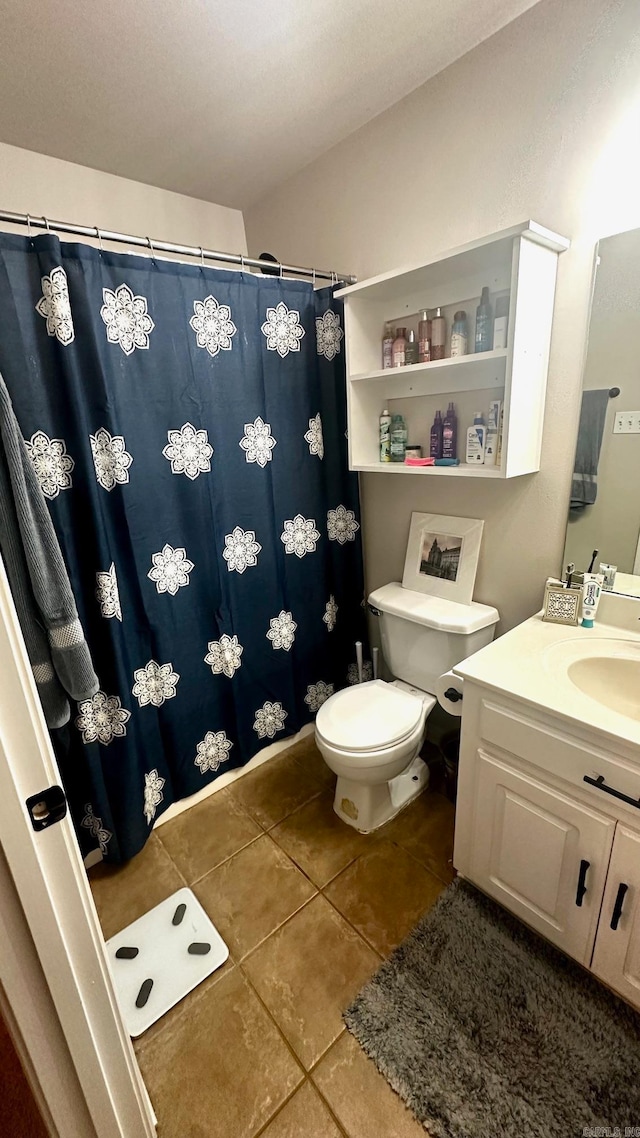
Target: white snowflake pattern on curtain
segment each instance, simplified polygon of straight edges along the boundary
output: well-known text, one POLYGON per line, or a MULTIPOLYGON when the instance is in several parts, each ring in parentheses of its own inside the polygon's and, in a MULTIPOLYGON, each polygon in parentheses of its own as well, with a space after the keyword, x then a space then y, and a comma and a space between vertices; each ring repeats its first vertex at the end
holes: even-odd
POLYGON ((118 344, 125 355, 130 355, 137 349, 149 349, 149 336, 155 325, 148 311, 147 300, 144 296, 134 295, 130 287, 123 283, 114 290, 103 288, 103 304, 100 310, 100 315, 106 327, 107 341, 112 344, 118 344))
POLYGON ((285 552, 301 558, 308 553, 315 552, 317 543, 320 538, 320 533, 315 527, 315 519, 306 519, 298 513, 294 519, 285 520, 281 536, 281 540, 285 547, 285 552))
POLYGON ((325 612, 322 619, 327 626, 328 631, 331 631, 335 628, 338 610, 338 606, 332 593, 326 605, 325 612))
POLYGON ((84 806, 85 814, 81 822, 81 826, 89 831, 92 836, 96 839, 100 850, 105 857, 108 850, 108 844, 112 837, 112 832, 107 829, 103 826, 102 819, 97 817, 94 813, 92 805, 88 803, 84 806))
POLYGON ((299 310, 290 310, 284 302, 280 301, 276 306, 267 308, 265 321, 261 326, 261 330, 267 341, 267 349, 271 351, 277 351, 281 358, 285 358, 288 352, 300 352, 300 342, 306 333, 300 322, 299 310))
POLYGON ((235 571, 241 574, 249 567, 257 566, 257 559, 262 547, 255 539, 255 532, 251 530, 244 531, 239 527, 235 527, 231 534, 225 535, 225 546, 222 555, 227 564, 228 572, 235 571))
POLYGON ((167 700, 176 697, 176 686, 180 678, 179 674, 174 672, 171 662, 160 665, 155 660, 151 660, 143 667, 134 671, 134 684, 131 692, 137 700, 141 708, 150 704, 155 707, 159 707, 167 700))
POLYGON ((98 742, 104 745, 109 745, 114 738, 121 738, 126 736, 126 724, 130 718, 131 713, 122 706, 119 696, 109 696, 101 690, 89 699, 79 702, 78 707, 78 715, 75 720, 75 725, 82 735, 83 742, 87 744, 98 742))
POLYGON ((337 541, 340 544, 344 544, 348 541, 354 541, 356 534, 360 527, 356 520, 354 511, 348 509, 343 505, 338 505, 336 509, 330 509, 327 514, 327 528, 329 540, 337 541))
POLYGON ((211 357, 216 356, 220 350, 226 351, 232 349, 232 338, 237 332, 236 326, 231 318, 231 310, 228 305, 220 304, 213 295, 209 295, 202 301, 193 301, 194 314, 189 321, 191 327, 196 334, 196 340, 198 347, 206 349, 211 357))
MULTIPOLYGON (((349 666, 347 674, 347 683, 352 686, 360 683, 357 663, 353 662, 349 666)), ((373 679, 373 670, 371 661, 364 659, 362 667, 362 678, 363 682, 367 682, 373 679)))
POLYGON ((273 649, 283 649, 289 652, 294 642, 297 625, 293 618, 291 613, 283 610, 278 616, 270 619, 270 627, 266 634, 266 638, 271 641, 273 649))
POLYGON ((168 544, 164 544, 162 551, 152 554, 152 567, 146 576, 155 583, 158 594, 168 592, 171 596, 175 596, 180 588, 188 586, 190 582, 190 573, 194 568, 194 564, 186 555, 185 547, 174 548, 168 544))
POLYGON ((150 773, 145 774, 144 801, 143 812, 148 824, 151 824, 156 815, 157 806, 163 801, 163 795, 162 791, 166 780, 160 776, 157 769, 153 769, 150 773))
POLYGON ((71 474, 75 465, 74 461, 66 451, 66 444, 63 439, 51 438, 43 431, 38 431, 32 435, 30 440, 25 442, 26 448, 33 465, 43 493, 50 501, 59 495, 59 491, 71 488, 72 484, 71 474))
POLYGON ((104 428, 99 428, 95 435, 89 435, 97 481, 106 490, 111 492, 116 486, 129 483, 129 468, 133 461, 133 457, 126 449, 124 437, 120 435, 112 435, 104 428))
POLYGON ((200 473, 211 471, 211 461, 214 451, 208 440, 208 432, 204 429, 197 429, 188 421, 178 430, 168 430, 167 434, 169 442, 163 449, 162 453, 170 463, 172 473, 177 475, 184 474, 191 480, 195 480, 200 473))
POLYGON ((243 651, 243 646, 239 643, 237 635, 230 636, 224 633, 218 641, 209 641, 208 646, 208 651, 203 661, 210 666, 213 674, 222 674, 231 679, 235 673, 241 666, 241 658, 243 651))
POLYGON ((268 462, 272 460, 272 451, 276 444, 276 440, 271 434, 271 428, 269 423, 265 423, 259 415, 252 423, 244 423, 244 429, 245 433, 238 445, 245 451, 247 463, 257 463, 260 467, 264 468, 268 462))
POLYGON ((317 712, 322 705, 334 692, 334 685, 319 680, 316 684, 309 685, 304 700, 311 712, 317 712))
POLYGON ((281 702, 274 702, 266 701, 261 709, 256 710, 253 729, 260 739, 267 737, 273 738, 277 732, 284 729, 284 722, 287 717, 287 712, 284 710, 281 702))
POLYGON ((63 346, 67 346, 74 341, 75 335, 70 302, 67 276, 65 270, 61 266, 57 266, 48 274, 41 277, 42 296, 35 307, 37 312, 46 320, 46 330, 48 335, 57 339, 63 346))
POLYGON ((200 770, 203 775, 209 771, 215 771, 219 769, 220 765, 228 760, 233 743, 228 739, 225 731, 212 732, 208 731, 202 741, 197 744, 196 753, 194 763, 200 770))
POLYGON ((100 607, 102 616, 108 619, 115 618, 122 623, 122 614, 115 565, 112 561, 108 571, 97 571, 96 576, 96 586, 95 595, 100 607))
POLYGON ((317 354, 325 357, 328 361, 332 361, 341 350, 341 342, 344 334, 341 328, 339 316, 331 310, 327 310, 320 318, 316 318, 316 332, 317 354))
POLYGON ((324 448, 322 424, 319 412, 315 417, 309 420, 309 428, 303 437, 309 446, 309 451, 311 456, 317 456, 322 460, 324 456, 324 448))

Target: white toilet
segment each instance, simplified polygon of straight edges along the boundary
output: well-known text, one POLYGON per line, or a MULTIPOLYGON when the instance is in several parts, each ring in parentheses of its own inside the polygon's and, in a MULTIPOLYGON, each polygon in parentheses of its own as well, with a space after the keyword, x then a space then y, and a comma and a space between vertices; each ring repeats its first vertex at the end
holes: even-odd
POLYGON ((378 679, 337 692, 324 703, 317 714, 315 729, 316 743, 328 766, 338 775, 333 809, 346 823, 367 834, 390 820, 425 788, 428 782, 428 767, 418 756, 424 737, 427 717, 435 705, 435 683, 441 675, 492 641, 499 615, 495 608, 474 602, 466 605, 404 589, 400 583, 390 583, 372 592, 368 599, 370 611, 380 618, 382 650, 389 669, 397 678, 392 684, 378 679))

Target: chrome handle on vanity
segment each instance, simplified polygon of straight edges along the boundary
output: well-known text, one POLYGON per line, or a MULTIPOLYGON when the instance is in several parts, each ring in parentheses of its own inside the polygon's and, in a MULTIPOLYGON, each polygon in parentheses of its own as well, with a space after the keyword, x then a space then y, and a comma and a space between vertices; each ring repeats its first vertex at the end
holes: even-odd
POLYGON ((628 884, 624 883, 620 883, 618 889, 610 923, 611 930, 615 931, 617 930, 622 913, 625 896, 628 890, 628 884))
POLYGON ((575 902, 577 907, 582 907, 583 899, 587 891, 586 880, 586 876, 590 866, 590 862, 584 859, 581 859, 575 902))
POLYGON ((599 774, 595 779, 591 776, 585 775, 583 781, 596 788, 636 808, 640 809, 640 799, 635 799, 609 786, 605 782, 605 777, 599 774))

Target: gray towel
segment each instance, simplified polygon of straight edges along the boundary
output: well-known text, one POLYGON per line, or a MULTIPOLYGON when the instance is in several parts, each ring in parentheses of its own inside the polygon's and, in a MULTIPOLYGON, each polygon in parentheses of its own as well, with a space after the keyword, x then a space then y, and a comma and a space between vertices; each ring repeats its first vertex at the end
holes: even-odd
POLYGON ((99 687, 76 607, 66 568, 45 499, 22 437, 5 383, 0 374, 0 547, 30 661, 48 726, 60 727, 70 720, 70 710, 67 694, 79 701, 93 696, 99 687))
POLYGON ((609 402, 609 389, 603 390, 587 390, 583 392, 570 504, 571 511, 578 512, 582 510, 588 505, 593 505, 597 496, 597 473, 606 415, 609 402))

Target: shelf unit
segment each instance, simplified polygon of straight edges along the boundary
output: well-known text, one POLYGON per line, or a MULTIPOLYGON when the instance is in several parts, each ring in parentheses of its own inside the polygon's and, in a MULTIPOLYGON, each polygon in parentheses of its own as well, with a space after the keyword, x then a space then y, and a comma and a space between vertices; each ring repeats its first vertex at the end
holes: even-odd
POLYGON ((531 221, 437 255, 432 260, 380 275, 339 290, 336 295, 344 299, 350 468, 358 471, 443 477, 503 479, 535 472, 539 467, 558 255, 569 247, 569 240, 531 221), (471 334, 483 285, 489 285, 493 305, 497 296, 509 296, 507 348, 392 369, 380 368, 382 335, 385 322, 417 328, 418 312, 441 307, 449 332, 455 310, 466 309, 471 334), (503 402, 502 460, 500 466, 416 467, 379 463, 378 419, 383 407, 406 416, 410 443, 420 443, 428 455, 429 431, 436 409, 445 411, 448 400, 454 400, 458 415, 458 454, 464 456, 466 433, 477 407, 486 413, 493 398, 503 402))

